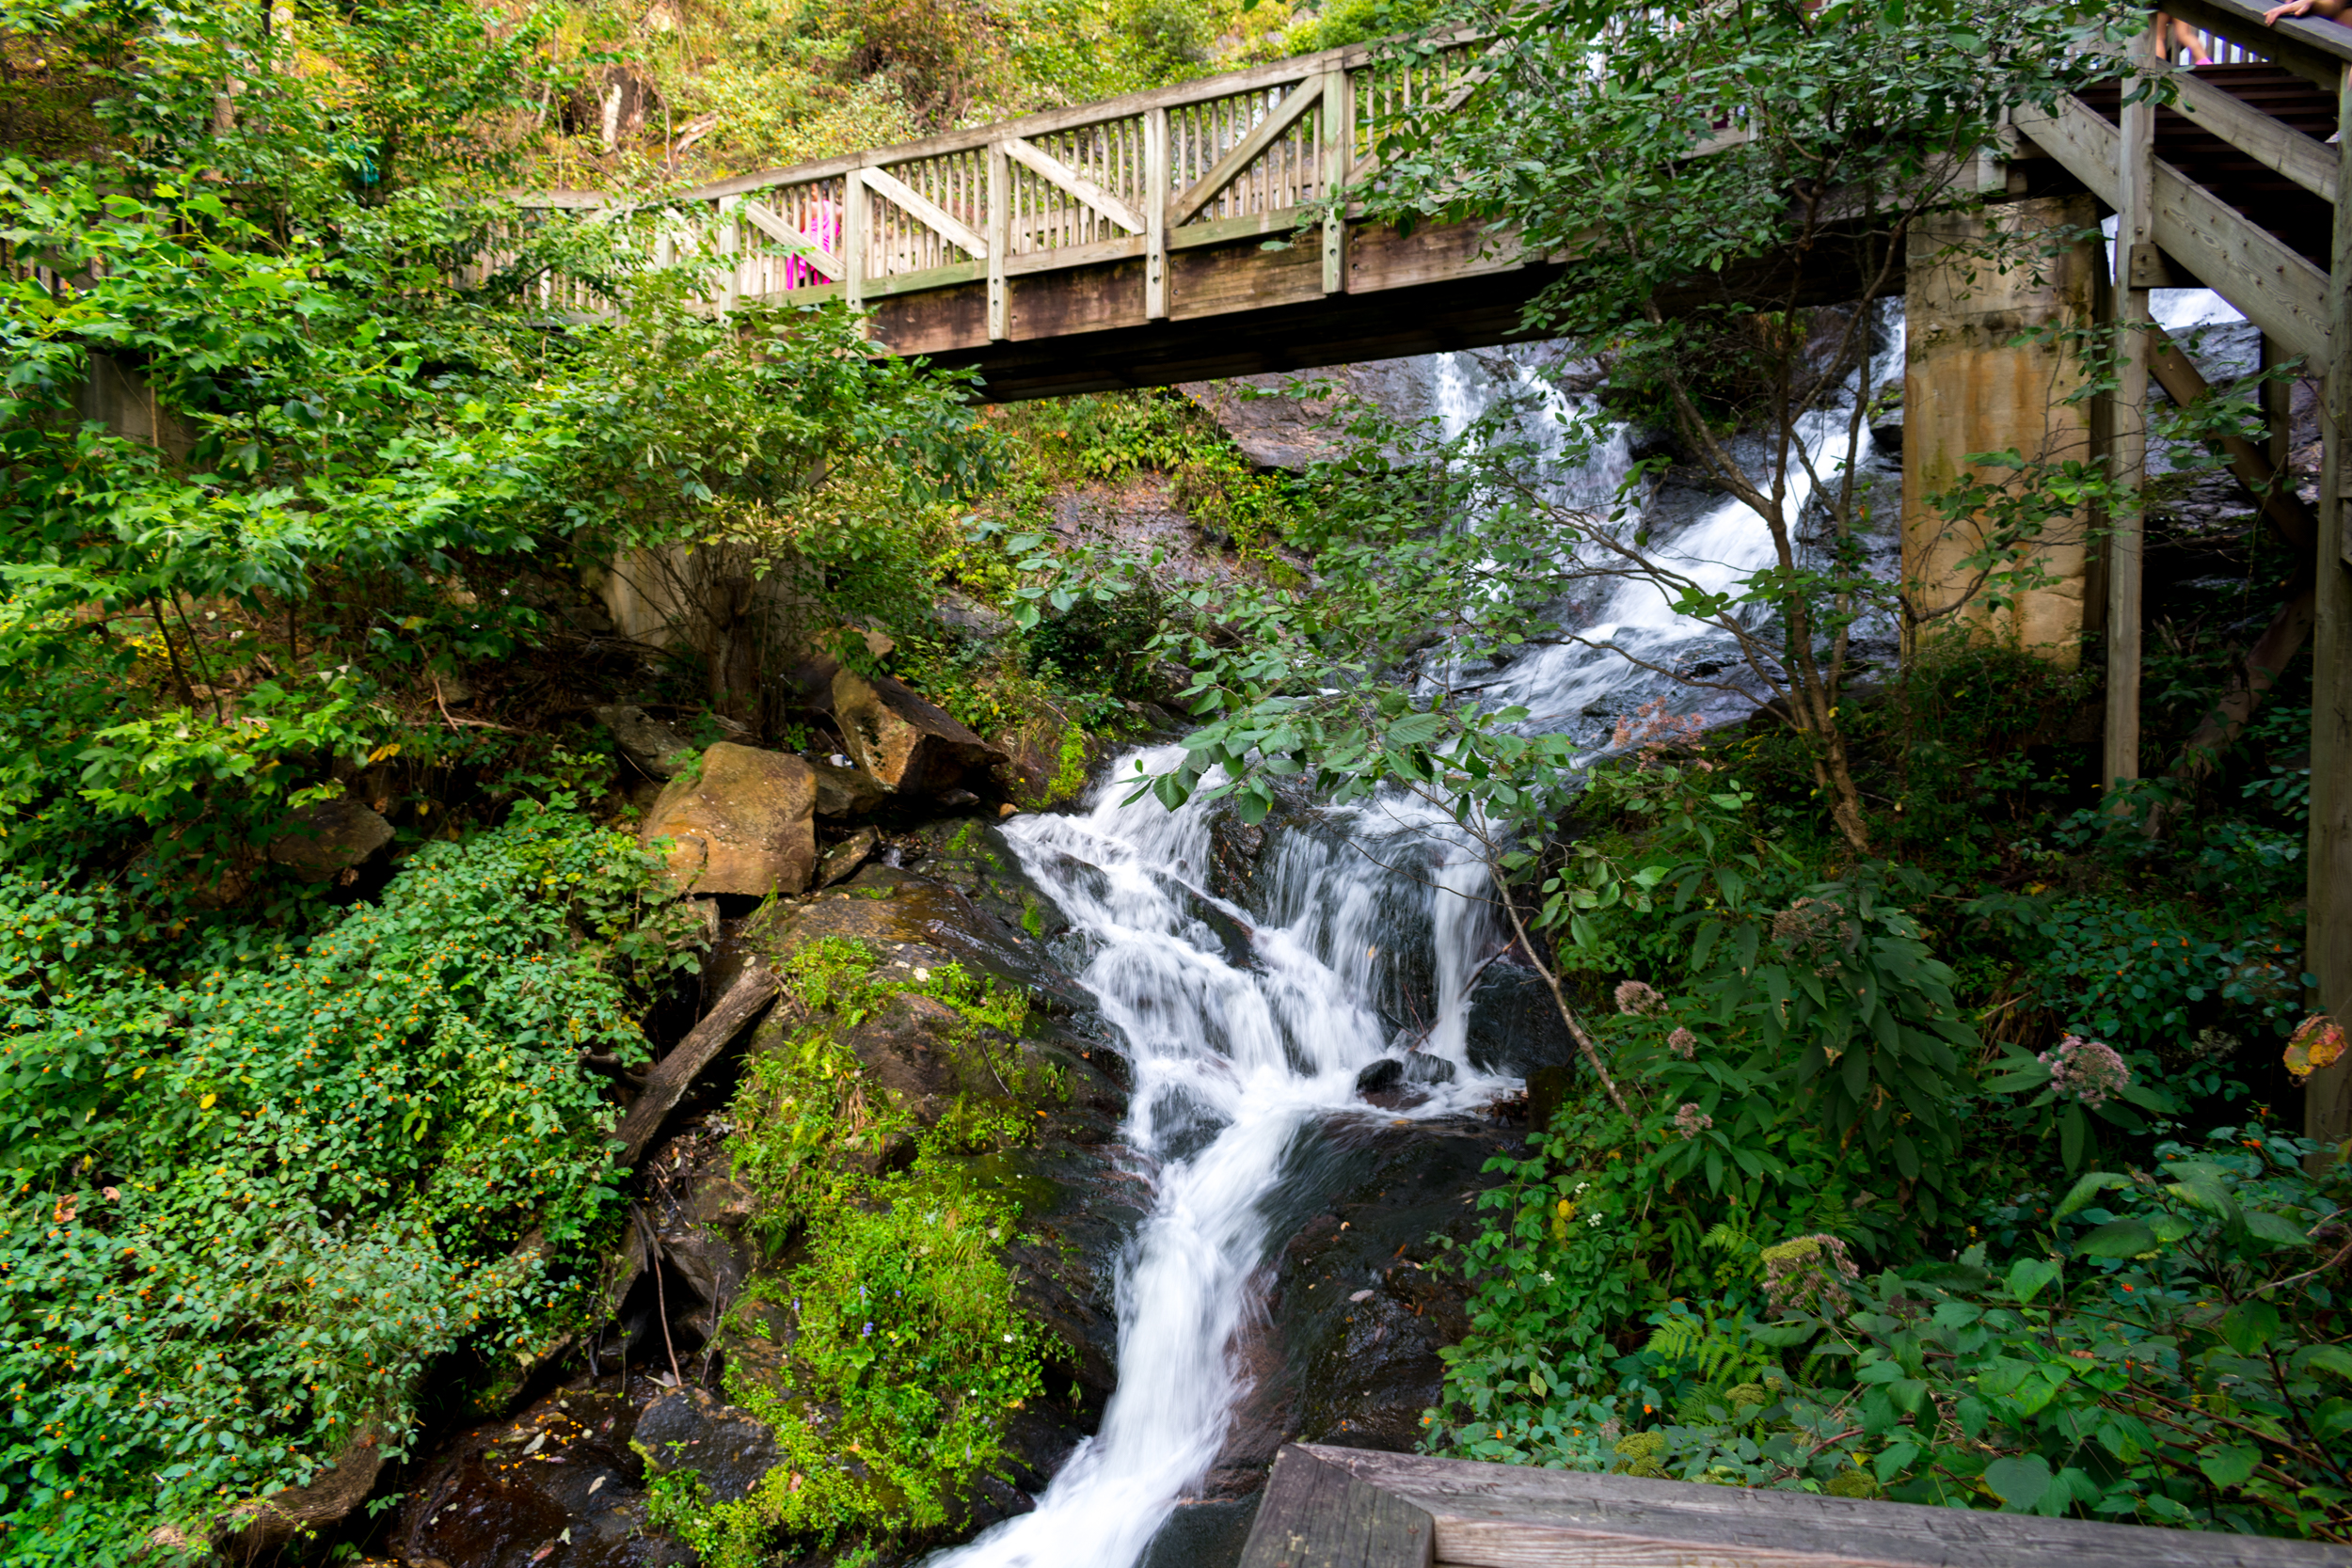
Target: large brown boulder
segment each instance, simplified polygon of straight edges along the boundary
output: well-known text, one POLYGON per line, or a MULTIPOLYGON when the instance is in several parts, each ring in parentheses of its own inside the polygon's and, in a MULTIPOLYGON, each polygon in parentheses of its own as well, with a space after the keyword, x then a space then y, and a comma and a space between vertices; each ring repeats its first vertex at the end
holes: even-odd
POLYGON ((644 822, 641 838, 649 847, 663 837, 674 841, 666 860, 671 879, 679 893, 766 895, 771 893, 798 894, 807 886, 816 860, 814 816, 816 783, 810 765, 797 756, 723 742, 704 752, 700 768, 671 781, 644 822))
POLYGON ((309 881, 328 881, 367 863, 394 840, 396 831, 381 815, 356 800, 345 799, 316 802, 294 812, 280 824, 278 834, 268 847, 268 857, 309 881))
POLYGON ((833 680, 833 712, 848 751, 868 775, 899 795, 928 795, 962 784, 968 777, 1004 760, 1006 755, 944 711, 890 676, 867 678, 841 669, 833 680))

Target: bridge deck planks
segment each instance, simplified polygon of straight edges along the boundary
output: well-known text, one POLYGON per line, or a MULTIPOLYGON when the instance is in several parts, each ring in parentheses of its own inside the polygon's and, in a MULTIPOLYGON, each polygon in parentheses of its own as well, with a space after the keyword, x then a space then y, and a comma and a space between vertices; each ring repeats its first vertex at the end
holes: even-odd
POLYGON ((1406 1529, 1416 1513, 1434 1522, 1435 1568, 2352 1568, 2352 1550, 2320 1544, 1836 1497, 1820 1495, 1493 1465, 1311 1445, 1288 1445, 1279 1452, 1241 1568, 1422 1568, 1426 1544, 1406 1529), (1382 1514, 1368 1491, 1403 1505, 1382 1514))

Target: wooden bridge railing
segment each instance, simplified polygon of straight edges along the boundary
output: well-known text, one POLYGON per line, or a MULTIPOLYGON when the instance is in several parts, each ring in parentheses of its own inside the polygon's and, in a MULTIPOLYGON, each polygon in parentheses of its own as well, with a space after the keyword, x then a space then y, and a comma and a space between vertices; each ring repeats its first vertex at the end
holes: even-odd
MULTIPOLYGON (((1403 111, 1464 91, 1477 45, 1467 34, 1428 55, 1395 59, 1370 45, 1332 50, 1144 93, 1025 117, 912 143, 732 178, 672 198, 656 215, 656 263, 697 260, 718 263, 717 307, 748 299, 845 300, 851 305, 986 280, 989 339, 1010 337, 1009 279, 1137 259, 1145 319, 1170 315, 1170 254, 1291 231, 1321 215, 1324 292, 1343 289, 1344 193, 1373 173, 1375 129, 1403 111)), ((534 198, 531 205, 611 212, 603 196, 557 194, 534 198)), ((472 278, 504 264, 495 253, 474 263, 472 278)))

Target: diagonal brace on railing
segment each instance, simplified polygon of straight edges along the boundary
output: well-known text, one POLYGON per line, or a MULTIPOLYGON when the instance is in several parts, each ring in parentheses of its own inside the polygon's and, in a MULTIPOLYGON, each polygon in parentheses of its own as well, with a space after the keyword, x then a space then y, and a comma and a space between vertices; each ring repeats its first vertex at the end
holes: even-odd
POLYGON ((853 171, 851 178, 898 206, 976 259, 986 260, 991 252, 986 239, 912 187, 880 168, 866 168, 853 171))
POLYGON ((1170 229, 1183 225, 1214 199, 1261 154, 1310 109, 1324 101, 1324 77, 1317 76, 1301 83, 1200 180, 1170 201, 1168 222, 1170 229))
POLYGON ((1055 186, 1133 232, 1142 232, 1148 228, 1144 216, 1129 204, 1025 138, 1012 137, 1001 144, 1006 154, 1055 186))
POLYGON ((739 205, 740 214, 772 238, 790 248, 798 258, 833 281, 840 281, 846 274, 840 261, 811 237, 762 205, 745 199, 739 205))

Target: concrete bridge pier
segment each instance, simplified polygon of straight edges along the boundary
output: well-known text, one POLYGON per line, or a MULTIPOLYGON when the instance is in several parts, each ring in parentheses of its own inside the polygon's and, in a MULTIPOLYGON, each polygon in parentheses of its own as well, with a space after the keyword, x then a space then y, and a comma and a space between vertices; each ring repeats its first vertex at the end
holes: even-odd
POLYGON ((2085 382, 2077 335, 2091 328, 2106 266, 2093 198, 2078 194, 1998 204, 1979 214, 1943 214, 1909 236, 1904 394, 1902 565, 1914 610, 1905 650, 1955 630, 1978 641, 2010 643, 2069 669, 2079 663, 2083 635, 2098 624, 2090 513, 2052 519, 2031 545, 2026 564, 2047 580, 2018 592, 1987 581, 1988 572, 2016 570, 2010 562, 1979 562, 1995 521, 1982 514, 1947 518, 1927 502, 1972 471, 1993 480, 1998 472, 1966 461, 1969 453, 2014 451, 2026 462, 2090 461, 2095 453, 2092 399, 2074 397, 2085 382))

